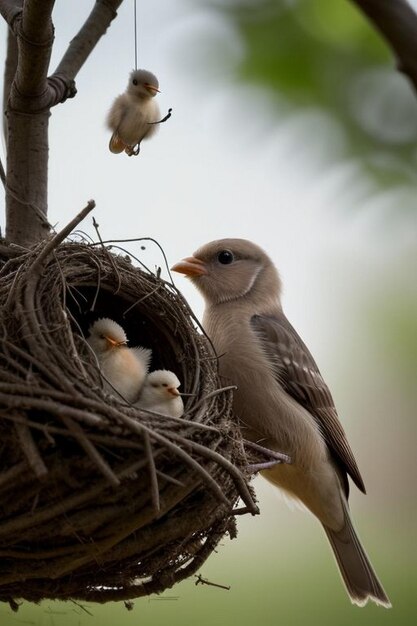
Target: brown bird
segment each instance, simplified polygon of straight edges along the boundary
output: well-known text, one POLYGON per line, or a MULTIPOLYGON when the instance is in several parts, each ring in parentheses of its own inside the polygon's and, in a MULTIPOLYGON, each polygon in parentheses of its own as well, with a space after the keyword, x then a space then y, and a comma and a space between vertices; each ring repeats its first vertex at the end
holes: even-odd
POLYGON ((245 437, 274 450, 286 453, 292 458, 292 464, 281 464, 262 472, 267 479, 304 504, 322 523, 352 602, 362 607, 370 599, 381 606, 390 607, 390 602, 372 567, 352 524, 348 504, 349 487, 347 474, 364 494, 365 487, 356 462, 337 414, 332 397, 311 354, 284 314, 281 305, 281 283, 279 275, 271 260, 261 248, 249 241, 240 239, 222 239, 203 246, 193 254, 171 268, 188 276, 203 295, 206 304, 203 325, 219 356, 220 375, 237 386, 234 396, 234 409, 245 437))
POLYGON ((107 118, 107 125, 113 132, 109 145, 110 152, 119 153, 124 151, 130 156, 139 154, 141 140, 150 138, 156 131, 160 114, 158 106, 153 98, 159 91, 159 84, 155 75, 148 71, 140 69, 131 72, 128 85, 125 93, 119 95, 113 103, 107 118))

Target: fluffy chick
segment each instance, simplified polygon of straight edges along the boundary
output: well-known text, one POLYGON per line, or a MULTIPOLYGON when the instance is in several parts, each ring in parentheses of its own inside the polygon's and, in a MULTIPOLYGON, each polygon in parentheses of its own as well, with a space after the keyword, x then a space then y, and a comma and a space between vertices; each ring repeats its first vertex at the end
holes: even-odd
POLYGON ((139 347, 131 348, 126 347, 128 340, 124 329, 112 319, 102 318, 92 324, 89 330, 90 334, 87 341, 95 353, 108 391, 114 393, 115 391, 124 399, 129 402, 134 402, 138 397, 148 371, 151 358, 151 350, 139 347))
POLYGON ((172 372, 168 370, 157 370, 150 373, 146 379, 139 399, 136 403, 136 406, 164 415, 178 418, 182 416, 184 412, 183 400, 178 389, 181 383, 176 375, 172 372))
POLYGON ((158 106, 154 99, 155 95, 159 92, 159 84, 155 75, 148 71, 140 69, 131 72, 126 90, 115 99, 107 117, 107 125, 113 132, 109 145, 110 152, 118 154, 124 151, 130 156, 138 154, 141 141, 146 138, 150 138, 156 131, 158 125, 154 124, 161 118, 158 106))

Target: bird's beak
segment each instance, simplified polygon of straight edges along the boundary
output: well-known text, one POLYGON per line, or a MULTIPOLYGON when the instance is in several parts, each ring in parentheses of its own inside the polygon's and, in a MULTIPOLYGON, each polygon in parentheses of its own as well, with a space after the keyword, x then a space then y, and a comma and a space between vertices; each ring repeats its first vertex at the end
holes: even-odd
POLYGON ((201 260, 196 257, 188 257, 172 266, 170 270, 185 274, 187 276, 197 276, 206 275, 209 273, 206 264, 201 260))
POLYGON ((160 93, 160 90, 155 86, 151 84, 147 83, 144 84, 144 85, 147 90, 154 93, 152 94, 155 95, 156 95, 156 92, 160 93))
POLYGON ((105 338, 113 347, 117 347, 128 344, 127 343, 127 341, 117 341, 111 337, 107 336, 105 336, 105 338))
POLYGON ((168 387, 167 390, 169 393, 175 397, 179 396, 180 394, 180 393, 177 388, 173 387, 168 387))

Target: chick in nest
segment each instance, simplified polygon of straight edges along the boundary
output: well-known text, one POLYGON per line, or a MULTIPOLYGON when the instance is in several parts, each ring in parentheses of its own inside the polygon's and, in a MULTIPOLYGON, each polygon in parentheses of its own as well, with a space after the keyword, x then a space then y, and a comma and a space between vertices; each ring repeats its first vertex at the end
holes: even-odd
POLYGON ((89 330, 90 336, 86 340, 96 355, 105 383, 106 389, 112 393, 116 392, 125 400, 131 403, 137 400, 148 371, 151 358, 151 350, 141 347, 127 348, 128 340, 125 331, 120 325, 110 318, 101 318, 94 322, 89 330))
POLYGON ((157 370, 150 373, 147 377, 143 386, 139 399, 135 405, 141 408, 160 414, 179 418, 183 415, 184 411, 183 401, 178 388, 181 384, 177 376, 172 371, 166 370, 157 370))

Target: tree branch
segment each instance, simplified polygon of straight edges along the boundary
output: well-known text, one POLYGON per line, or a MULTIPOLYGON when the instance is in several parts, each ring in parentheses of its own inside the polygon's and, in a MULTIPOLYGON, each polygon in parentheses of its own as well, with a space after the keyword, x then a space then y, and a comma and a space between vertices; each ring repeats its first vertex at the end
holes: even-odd
POLYGON ((101 37, 105 34, 111 22, 117 15, 117 10, 124 0, 96 0, 95 5, 86 21, 78 33, 73 39, 53 75, 63 76, 73 80, 92 51, 101 37))
POLYGON ((15 50, 10 42, 6 70, 10 86, 6 112, 7 116, 5 134, 8 138, 6 187, 6 240, 25 247, 41 240, 49 233, 50 226, 47 220, 48 145, 48 129, 50 108, 76 94, 74 78, 101 37, 117 14, 116 10, 124 0, 97 0, 88 19, 77 35, 71 42, 56 72, 47 78, 54 35, 54 29, 51 16, 55 0, 19 0, 0 0, 0 13, 9 25, 10 31, 9 41, 17 40, 17 65, 15 50))
POLYGON ((78 33, 72 40, 62 59, 54 73, 48 79, 50 88, 53 90, 54 96, 53 101, 51 106, 63 101, 69 97, 74 97, 76 93, 75 78, 81 68, 102 36, 105 34, 112 21, 117 15, 117 10, 124 0, 96 0, 95 4, 88 18, 78 33))
MULTIPOLYGON (((46 81, 53 41, 53 26, 51 16, 55 0, 26 0, 22 6, 20 2, 13 2, 9 0, 0 0, 0 11, 17 40, 18 48, 18 64, 10 94, 13 108, 27 112, 30 110, 32 101, 45 93, 47 89, 46 81)), ((35 110, 39 110, 39 101, 34 104, 35 110)))
POLYGON ((21 25, 17 20, 19 56, 19 61, 15 81, 15 85, 21 96, 31 98, 41 96, 47 89, 46 81, 54 37, 54 30, 51 15, 56 0, 25 0, 23 7, 21 25))
POLYGON ((382 35, 392 50, 397 60, 397 68, 408 77, 417 92, 417 14, 406 0, 350 0, 366 15, 373 25, 382 35))
POLYGON ((13 22, 16 16, 21 13, 23 4, 23 0, 0 0, 0 13, 11 28, 13 28, 13 22))

